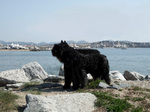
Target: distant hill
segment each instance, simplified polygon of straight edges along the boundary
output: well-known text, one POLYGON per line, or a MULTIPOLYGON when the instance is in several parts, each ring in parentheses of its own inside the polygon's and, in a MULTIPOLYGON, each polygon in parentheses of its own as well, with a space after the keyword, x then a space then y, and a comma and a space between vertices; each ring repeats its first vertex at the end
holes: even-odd
MULTIPOLYGON (((52 42, 48 43, 44 42, 37 43, 31 42, 17 42, 13 41, 14 44, 20 43, 18 44, 23 45, 39 45, 37 46, 51 45, 56 43, 58 42, 52 42)), ((89 43, 83 40, 75 42, 76 41, 69 40, 71 41, 67 41, 68 44, 82 44, 89 43)), ((6 42, 2 40, 0 40, 0 43, 4 45, 9 45, 13 43, 11 42, 6 42)))

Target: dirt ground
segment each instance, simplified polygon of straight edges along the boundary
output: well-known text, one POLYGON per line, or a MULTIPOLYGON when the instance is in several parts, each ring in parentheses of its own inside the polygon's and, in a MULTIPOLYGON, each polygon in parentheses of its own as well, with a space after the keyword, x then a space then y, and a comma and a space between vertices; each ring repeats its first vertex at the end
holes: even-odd
MULTIPOLYGON (((150 111, 149 106, 150 108, 150 81, 113 81, 112 83, 128 84, 132 86, 131 87, 122 89, 121 90, 111 89, 99 89, 95 90, 106 92, 112 95, 117 98, 124 99, 128 99, 128 102, 136 106, 134 107, 142 106, 146 111, 150 111)), ((67 91, 62 89, 62 86, 58 86, 60 87, 49 88, 45 88, 41 90, 40 91, 40 95, 45 96, 55 95, 60 94, 71 94, 79 91, 67 90, 67 91)), ((11 91, 20 97, 16 101, 19 106, 19 110, 13 111, 14 112, 22 112, 24 109, 26 105, 26 101, 25 98, 26 94, 30 94, 32 92, 30 91, 21 91, 17 90, 19 91, 11 91)), ((95 112, 105 112, 105 110, 104 108, 100 108, 95 112)), ((88 91, 87 89, 86 92, 88 91)), ((91 91, 90 89, 89 91, 91 91)))

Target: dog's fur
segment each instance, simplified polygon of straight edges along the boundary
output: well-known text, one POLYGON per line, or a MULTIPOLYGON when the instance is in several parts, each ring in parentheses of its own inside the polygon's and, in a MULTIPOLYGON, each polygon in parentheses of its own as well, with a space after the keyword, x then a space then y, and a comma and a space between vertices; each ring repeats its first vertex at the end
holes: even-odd
POLYGON ((79 51, 71 47, 65 42, 61 41, 61 43, 57 44, 55 44, 52 50, 52 52, 53 56, 57 57, 60 62, 64 63, 65 67, 64 68, 65 75, 67 74, 67 76, 65 76, 65 81, 64 89, 69 88, 70 86, 71 80, 69 79, 72 79, 73 83, 73 89, 78 89, 79 87, 83 88, 87 83, 87 73, 91 73, 91 76, 92 74, 94 80, 96 80, 98 78, 104 79, 108 84, 110 84, 109 71, 109 66, 108 61, 105 55, 103 55, 99 53, 88 53, 83 54, 79 51), (70 76, 69 78, 69 74, 71 74, 70 76))
MULTIPOLYGON (((69 89, 72 81, 73 81, 72 78, 73 80, 72 73, 72 67, 69 63, 69 65, 66 63, 64 63, 64 71, 65 83, 63 87, 65 89, 69 89)), ((76 50, 80 53, 85 54, 93 54, 98 55, 101 53, 97 50, 93 49, 74 49, 76 50)))

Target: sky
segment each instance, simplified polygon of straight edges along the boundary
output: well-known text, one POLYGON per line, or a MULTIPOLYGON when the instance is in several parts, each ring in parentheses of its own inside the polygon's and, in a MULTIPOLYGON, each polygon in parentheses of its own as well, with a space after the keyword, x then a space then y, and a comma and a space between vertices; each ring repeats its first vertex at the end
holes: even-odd
POLYGON ((71 40, 76 41, 84 40, 90 42, 95 42, 105 40, 125 40, 137 42, 150 42, 150 0, 0 0, 0 40, 9 42, 13 41, 22 42, 22 41, 27 42, 37 42, 35 43, 44 42, 58 42, 62 40, 67 40, 67 41, 71 40))

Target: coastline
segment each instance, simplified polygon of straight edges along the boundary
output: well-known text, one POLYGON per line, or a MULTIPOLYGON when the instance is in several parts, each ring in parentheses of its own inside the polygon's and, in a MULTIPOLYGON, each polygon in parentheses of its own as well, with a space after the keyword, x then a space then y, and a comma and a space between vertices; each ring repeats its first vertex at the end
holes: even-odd
POLYGON ((0 49, 0 51, 29 51, 31 50, 21 49, 0 49))

